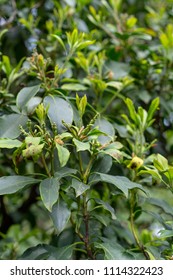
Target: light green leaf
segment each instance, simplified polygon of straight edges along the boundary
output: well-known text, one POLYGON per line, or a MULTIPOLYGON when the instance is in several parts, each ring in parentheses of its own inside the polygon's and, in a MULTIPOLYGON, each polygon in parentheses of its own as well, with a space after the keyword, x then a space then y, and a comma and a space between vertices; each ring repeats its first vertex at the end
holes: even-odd
POLYGON ((60 36, 53 34, 51 34, 51 36, 57 39, 57 40, 63 48, 66 52, 66 48, 63 41, 60 37, 60 36))
POLYGON ((160 174, 159 174, 157 170, 148 169, 146 170, 142 170, 138 172, 138 175, 148 174, 152 175, 153 178, 160 180, 162 180, 162 178, 160 174))
POLYGON ((26 88, 21 89, 17 96, 16 100, 16 104, 18 108, 22 111, 27 104, 30 100, 30 99, 36 95, 40 88, 40 85, 35 85, 37 86, 28 87, 24 87, 26 88))
POLYGON ((169 169, 168 160, 160 154, 157 154, 154 159, 153 162, 155 168, 162 172, 163 171, 165 171, 169 169))
POLYGON ((173 230, 160 230, 159 233, 159 238, 166 238, 173 237, 173 230))
POLYGON ((73 141, 77 149, 77 152, 82 151, 86 151, 86 150, 90 151, 90 146, 89 142, 82 142, 76 139, 73 139, 73 141))
POLYGON ((137 116, 137 113, 134 106, 133 102, 130 98, 126 98, 125 102, 128 108, 131 119, 135 122, 136 125, 140 124, 139 123, 137 116))
POLYGON ((20 129, 20 125, 23 126, 25 126, 27 122, 27 116, 20 114, 12 114, 8 115, 5 115, 1 117, 0 118, 0 137, 3 138, 8 138, 12 139, 17 138, 20 134, 21 133, 20 129))
POLYGON ((82 182, 74 178, 72 180, 72 188, 74 188, 76 193, 76 197, 80 196, 82 194, 90 188, 90 186, 85 184, 82 182))
POLYGON ((59 187, 60 189, 59 181, 55 178, 48 178, 44 180, 40 183, 40 192, 41 198, 46 208, 51 212, 52 208, 52 207, 56 202, 58 200, 59 194, 59 187))
POLYGON ((73 120, 73 110, 70 104, 65 100, 56 96, 46 96, 44 99, 44 105, 46 109, 47 105, 49 107, 48 112, 48 116, 51 122, 53 122, 57 125, 58 131, 58 133, 62 133, 65 128, 62 124, 62 120, 63 121, 68 124, 71 124, 73 120))
POLYGON ((60 164, 61 167, 65 166, 69 158, 70 154, 70 151, 69 153, 68 149, 65 148, 57 143, 56 142, 56 147, 58 152, 58 156, 60 164))
POLYGON ((107 86, 109 86, 117 89, 118 91, 122 89, 123 85, 121 82, 113 81, 111 81, 107 83, 107 86))
POLYGON ((109 212, 110 212, 112 219, 115 220, 116 219, 115 210, 111 207, 109 203, 106 202, 96 198, 93 200, 95 200, 97 204, 101 205, 103 208, 109 212))
POLYGON ((63 231, 67 224, 69 220, 71 213, 68 206, 67 205, 63 200, 59 199, 57 203, 53 205, 51 216, 53 222, 58 234, 59 234, 63 231))
POLYGON ((0 148, 4 148, 11 149, 11 148, 20 147, 22 144, 23 143, 18 140, 17 139, 13 140, 9 138, 1 138, 0 141, 0 148))
POLYGON ((7 75, 7 77, 9 77, 12 70, 12 67, 10 63, 9 57, 5 55, 3 55, 2 58, 3 65, 2 63, 4 71, 7 75))
POLYGON ((39 182, 40 182, 40 180, 25 176, 19 176, 15 175, 13 176, 5 176, 0 178, 0 195, 9 194, 15 193, 16 192, 22 189, 26 186, 35 184, 39 182))
POLYGON ((72 91, 83 91, 87 90, 87 87, 81 84, 75 83, 70 83, 66 84, 63 84, 61 87, 61 89, 72 91))
POLYGON ((155 112, 155 111, 159 109, 159 105, 160 101, 159 97, 156 98, 152 101, 148 111, 147 122, 150 122, 152 119, 155 112))

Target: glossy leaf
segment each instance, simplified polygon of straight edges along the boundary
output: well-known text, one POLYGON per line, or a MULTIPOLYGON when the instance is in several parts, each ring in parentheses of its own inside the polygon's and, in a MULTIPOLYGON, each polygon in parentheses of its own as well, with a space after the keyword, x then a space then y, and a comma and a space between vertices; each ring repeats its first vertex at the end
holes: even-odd
POLYGON ((97 181, 105 182, 109 183, 115 186, 123 192, 126 197, 128 197, 128 194, 129 190, 136 188, 137 188, 146 193, 148 192, 139 184, 131 181, 126 177, 122 176, 116 176, 100 173, 95 173, 94 175, 96 176, 92 177, 91 175, 90 182, 91 186, 94 183, 99 182, 97 181))
POLYGON ((63 84, 61 87, 61 89, 72 91, 83 91, 87 90, 87 87, 81 84, 75 83, 70 83, 66 84, 63 84))
POLYGON ((23 108, 25 107, 32 97, 34 97, 38 92, 40 88, 40 85, 36 85, 36 86, 29 87, 25 87, 22 89, 21 90, 18 94, 16 100, 16 104, 18 108, 22 111, 23 108))
POLYGON ((66 246, 59 248, 50 245, 44 244, 40 244, 38 245, 30 248, 26 250, 20 258, 22 260, 69 260, 72 258, 73 250, 75 246, 75 244, 69 245, 71 246, 66 246))
POLYGON ((65 100, 56 96, 48 96, 44 98, 44 106, 49 108, 48 111, 48 116, 51 122, 56 124, 58 129, 58 133, 61 133, 66 128, 62 125, 62 121, 63 121, 68 124, 71 124, 73 120, 73 111, 71 105, 65 100))
POLYGON ((60 164, 61 167, 65 166, 70 156, 70 151, 69 153, 68 149, 65 148, 57 143, 56 142, 56 147, 58 152, 58 156, 60 164))
POLYGON ((25 176, 19 176, 16 175, 12 176, 5 176, 0 178, 0 195, 9 194, 15 193, 16 192, 20 190, 29 185, 33 185, 39 182, 40 180, 25 176))
POLYGON ((73 141, 77 149, 77 152, 81 151, 85 151, 88 150, 89 151, 90 150, 90 146, 89 142, 82 142, 76 139, 73 139, 73 141))
POLYGON ((11 114, 9 115, 5 115, 1 117, 0 118, 0 137, 3 138, 8 138, 12 139, 16 138, 21 134, 20 127, 21 126, 25 126, 27 122, 27 116, 20 114, 11 114))
POLYGON ((0 148, 5 148, 9 149, 17 147, 20 147, 22 143, 21 141, 20 143, 20 141, 16 139, 14 140, 7 138, 1 138, 0 141, 0 148))
POLYGON ((159 109, 159 105, 160 101, 159 97, 156 98, 152 101, 148 111, 147 121, 149 122, 153 117, 153 116, 157 109, 158 110, 159 109))
POLYGON ((82 194, 87 191, 90 187, 91 186, 87 185, 80 181, 74 178, 72 180, 72 185, 71 185, 73 189, 74 189, 76 193, 76 197, 80 196, 82 194))
POLYGON ((71 212, 68 207, 66 203, 61 199, 59 199, 55 205, 54 203, 52 210, 51 214, 50 214, 53 221, 53 222, 58 234, 60 234, 65 228, 69 220, 71 213, 71 212))
POLYGON ((97 248, 104 251, 104 259, 107 260, 132 260, 133 258, 133 256, 132 255, 127 253, 123 247, 117 243, 109 241, 108 241, 104 243, 96 243, 95 246, 97 248))
POLYGON ((61 167, 63 168, 60 168, 56 171, 54 176, 59 179, 64 178, 62 177, 67 177, 77 173, 78 170, 66 167, 61 167))
POLYGON ((115 131, 113 126, 110 122, 105 119, 97 119, 95 123, 95 126, 98 126, 99 130, 107 134, 107 136, 102 135, 98 137, 98 141, 103 145, 106 143, 110 142, 114 137, 115 135, 115 131))
POLYGON ((110 205, 110 204, 102 200, 95 198, 96 203, 100 205, 106 210, 109 212, 110 212, 111 215, 113 220, 117 219, 116 218, 115 211, 110 205))
POLYGON ((58 200, 59 194, 59 187, 60 189, 59 181, 55 178, 48 178, 44 180, 40 183, 40 192, 41 198, 46 208, 51 212, 52 208, 52 207, 56 202, 58 200))

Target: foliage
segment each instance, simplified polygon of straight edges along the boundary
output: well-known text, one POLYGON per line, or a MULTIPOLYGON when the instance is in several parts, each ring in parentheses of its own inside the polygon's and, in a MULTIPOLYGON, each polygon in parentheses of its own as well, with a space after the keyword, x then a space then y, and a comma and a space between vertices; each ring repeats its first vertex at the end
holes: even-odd
POLYGON ((172 240, 173 236, 172 207, 173 184, 172 145, 173 133, 172 126, 173 106, 172 84, 173 76, 172 68, 173 60, 172 52, 173 42, 172 1, 135 1, 125 0, 113 1, 81 0, 66 1, 45 0, 40 2, 8 1, 0 1, 3 12, 0 19, 0 76, 0 176, 0 225, 0 259, 161 259, 171 259, 173 254, 172 240))

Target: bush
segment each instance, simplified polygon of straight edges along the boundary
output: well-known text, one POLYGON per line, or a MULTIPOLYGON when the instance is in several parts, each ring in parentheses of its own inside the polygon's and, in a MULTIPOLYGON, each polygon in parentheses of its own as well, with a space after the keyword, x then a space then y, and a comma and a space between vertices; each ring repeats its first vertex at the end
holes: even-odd
POLYGON ((0 259, 7 259, 142 259, 171 259, 173 252, 172 244, 173 232, 172 218, 173 214, 172 202, 173 188, 172 142, 173 136, 172 124, 173 108, 172 84, 173 78, 172 66, 173 62, 172 50, 173 44, 172 6, 171 1, 141 1, 119 0, 99 1, 95 0, 65 1, 44 0, 39 2, 31 1, 12 1, 11 5, 7 0, 0 1, 2 8, 0 41, 1 47, 0 71, 1 75, 0 92, 1 107, 0 114, 0 200, 1 206, 0 259))

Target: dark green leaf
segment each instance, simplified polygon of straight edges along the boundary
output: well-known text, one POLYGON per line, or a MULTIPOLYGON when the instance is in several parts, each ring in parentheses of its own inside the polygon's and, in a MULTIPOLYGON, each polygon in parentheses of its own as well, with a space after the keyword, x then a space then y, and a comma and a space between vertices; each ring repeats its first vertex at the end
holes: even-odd
POLYGON ((95 247, 104 251, 104 259, 107 260, 132 260, 133 258, 134 257, 130 254, 128 254, 122 246, 116 243, 111 241, 108 241, 104 243, 95 243, 95 247))
POLYGON ((62 125, 62 121, 65 121, 65 123, 70 124, 72 123, 73 119, 73 111, 71 105, 65 100, 56 96, 48 96, 44 98, 44 103, 45 107, 49 107, 48 111, 48 115, 51 122, 56 124, 58 129, 58 133, 61 133, 66 128, 62 125))
POLYGON ((72 257, 72 255, 75 244, 72 244, 72 245, 59 248, 50 245, 44 244, 40 244, 38 245, 30 248, 26 250, 22 256, 19 258, 22 260, 70 260, 72 257))
POLYGON ((109 211, 111 215, 113 220, 115 220, 116 219, 115 210, 111 207, 109 203, 106 202, 96 198, 93 200, 95 200, 97 204, 101 205, 105 210, 109 211))
POLYGON ((67 205, 63 200, 59 199, 57 203, 53 205, 51 216, 53 222, 58 234, 62 232, 66 226, 69 220, 71 213, 67 205))
POLYGON ((46 208, 50 211, 52 210, 52 206, 55 204, 58 199, 59 195, 59 187, 60 189, 59 181, 55 178, 48 178, 44 180, 40 183, 40 192, 41 198, 46 208))
POLYGON ((76 174, 77 172, 77 170, 75 169, 70 168, 66 167, 61 167, 63 168, 59 168, 57 172, 56 171, 54 176, 59 179, 63 178, 64 177, 71 176, 72 174, 76 174))
POLYGON ((94 175, 96 176, 92 177, 91 175, 90 182, 90 184, 101 181, 102 182, 106 182, 112 184, 122 191, 125 195, 127 198, 128 196, 128 191, 131 189, 137 188, 141 190, 146 193, 148 192, 139 184, 131 181, 126 177, 122 176, 117 176, 109 175, 101 173, 95 173, 94 175))
POLYGON ((17 176, 5 176, 0 178, 0 195, 9 194, 15 193, 16 192, 22 189, 26 186, 35 184, 39 182, 40 182, 40 180, 25 176, 19 176, 15 175, 17 176))

